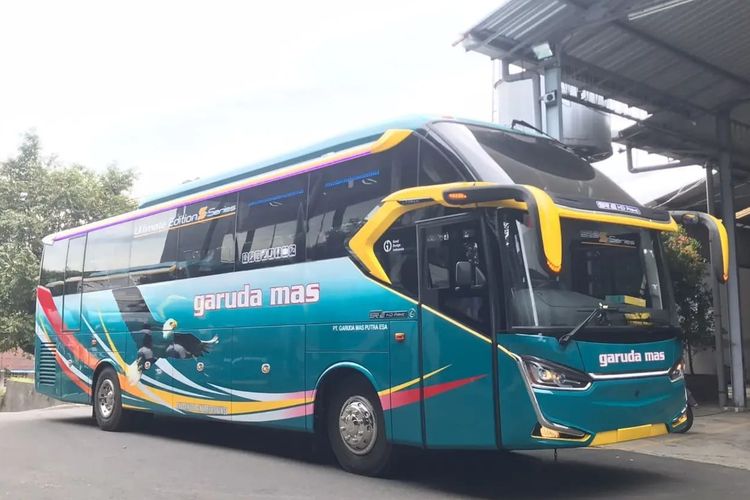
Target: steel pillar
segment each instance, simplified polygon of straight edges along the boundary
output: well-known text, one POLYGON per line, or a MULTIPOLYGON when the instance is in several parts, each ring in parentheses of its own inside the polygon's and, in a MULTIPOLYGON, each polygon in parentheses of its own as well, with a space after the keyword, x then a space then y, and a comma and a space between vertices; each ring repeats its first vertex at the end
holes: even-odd
POLYGON ((739 277, 737 261, 737 247, 736 242, 734 196, 731 169, 731 145, 730 110, 726 109, 717 114, 716 123, 717 138, 721 148, 719 158, 720 187, 723 221, 727 231, 729 246, 729 279, 727 283, 727 297, 728 325, 730 344, 731 364, 732 402, 736 408, 745 408, 746 402, 740 307, 739 292, 739 277))
MULTIPOLYGON (((722 285, 712 271, 711 276, 712 302, 714 325, 715 355, 715 360, 717 375, 717 384, 718 402, 720 407, 726 406, 727 400, 727 386, 725 373, 723 340, 722 327, 722 308, 720 288, 722 285)), ((710 165, 706 164, 705 168, 706 172, 706 195, 707 205, 706 210, 708 214, 715 215, 714 187, 713 178, 713 169, 710 165)), ((710 262, 721 257, 710 251, 710 262)), ((713 245, 709 245, 709 249, 713 250, 713 245)))
POLYGON ((544 72, 544 81, 545 93, 542 97, 545 111, 545 132, 551 136, 561 141, 563 140, 563 118, 561 78, 562 74, 561 68, 558 61, 556 64, 545 67, 544 72))

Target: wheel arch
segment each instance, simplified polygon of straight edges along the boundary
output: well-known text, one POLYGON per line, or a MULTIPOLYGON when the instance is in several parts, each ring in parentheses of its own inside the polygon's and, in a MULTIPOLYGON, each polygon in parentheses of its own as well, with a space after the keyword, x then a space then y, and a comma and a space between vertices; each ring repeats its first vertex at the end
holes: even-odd
POLYGON ((376 395, 377 393, 376 384, 374 375, 366 368, 357 363, 349 362, 342 362, 329 366, 318 378, 315 387, 313 402, 313 432, 318 433, 325 433, 325 413, 327 409, 326 400, 330 396, 332 387, 343 380, 350 377, 359 377, 368 383, 376 395))
POLYGON ((115 365, 112 361, 108 360, 101 360, 97 365, 94 371, 92 378, 90 402, 93 406, 95 392, 98 379, 102 372, 108 367, 113 369, 117 374, 117 369, 115 365))

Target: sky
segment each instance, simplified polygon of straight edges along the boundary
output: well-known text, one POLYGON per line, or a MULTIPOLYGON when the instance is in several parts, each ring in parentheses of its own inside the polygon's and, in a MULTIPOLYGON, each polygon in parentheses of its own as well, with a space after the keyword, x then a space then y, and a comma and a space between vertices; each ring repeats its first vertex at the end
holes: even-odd
MULTIPOLYGON (((492 65, 488 58, 452 45, 463 32, 499 6, 501 0, 356 2, 335 0, 312 2, 295 1, 253 2, 131 1, 125 3, 29 0, 0 3, 0 160, 14 155, 25 131, 36 130, 46 153, 67 164, 76 163, 100 170, 113 163, 139 173, 133 193, 137 197, 158 192, 173 184, 218 173, 309 145, 355 128, 409 114, 424 113, 490 120, 492 116, 492 65)), ((623 154, 604 162, 600 168, 642 202, 701 175, 700 169, 684 169, 634 176, 625 171, 623 154)), ((644 164, 662 162, 657 158, 638 158, 644 164)))

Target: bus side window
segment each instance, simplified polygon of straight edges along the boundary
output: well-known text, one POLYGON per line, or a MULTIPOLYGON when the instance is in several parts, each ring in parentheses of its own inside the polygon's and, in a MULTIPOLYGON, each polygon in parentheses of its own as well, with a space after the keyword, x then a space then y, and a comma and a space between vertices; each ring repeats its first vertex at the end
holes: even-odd
POLYGON ((67 255, 67 260, 65 270, 65 281, 64 290, 65 296, 63 308, 63 316, 67 330, 80 330, 80 320, 82 289, 83 262, 86 243, 86 234, 69 240, 69 245, 67 255))
POLYGON ((419 169, 418 180, 420 186, 464 181, 468 178, 460 172, 448 159, 445 155, 436 149, 436 147, 425 141, 421 141, 419 149, 419 169))
POLYGON ((187 206, 178 220, 179 233, 178 238, 178 276, 182 278, 188 278, 230 272, 234 271, 235 259, 235 240, 234 236, 237 207, 237 195, 233 194, 187 206))
POLYGON ((391 170, 388 164, 379 161, 378 155, 347 162, 315 172, 310 177, 310 193, 308 205, 308 223, 307 242, 308 260, 320 260, 346 256, 345 242, 361 225, 368 213, 386 196, 391 192, 391 170))
POLYGON ((237 270, 252 269, 301 262, 305 259, 305 231, 308 177, 303 175, 249 189, 240 193, 239 200, 237 234, 237 270))
POLYGON ((83 291, 86 292, 117 288, 129 285, 129 270, 130 250, 133 222, 129 222, 105 228, 88 233, 85 256, 83 279, 83 291))
POLYGON ((58 241, 51 245, 45 245, 44 250, 40 279, 40 285, 49 289, 53 297, 64 295, 64 277, 66 257, 68 248, 68 240, 58 241))
POLYGON ((375 244, 374 249, 376 256, 391 282, 394 288, 409 296, 417 298, 419 289, 418 274, 416 226, 412 224, 403 226, 397 224, 387 230, 375 244))
POLYGON ((374 245, 374 251, 377 258, 390 280, 394 288, 411 297, 418 297, 419 286, 418 279, 416 222, 422 220, 440 217, 446 214, 446 208, 438 205, 410 211, 399 217, 374 245))
POLYGON ((130 276, 133 283, 138 285, 161 282, 176 279, 178 229, 170 229, 170 222, 174 220, 179 210, 170 210, 134 221, 130 260, 130 276))
POLYGON ((365 218, 382 199, 393 192, 416 185, 418 179, 416 170, 418 139, 412 135, 392 150, 349 161, 310 174, 310 187, 308 199, 307 250, 307 260, 318 260, 346 256, 345 241, 360 228, 365 218))

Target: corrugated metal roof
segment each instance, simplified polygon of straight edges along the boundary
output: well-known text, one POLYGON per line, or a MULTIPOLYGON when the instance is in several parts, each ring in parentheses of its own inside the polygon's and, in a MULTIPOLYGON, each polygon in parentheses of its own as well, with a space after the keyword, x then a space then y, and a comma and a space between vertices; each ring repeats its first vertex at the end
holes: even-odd
MULTIPOLYGON (((747 99, 749 104, 736 107, 733 113, 733 144, 742 157, 740 162, 750 170, 750 2, 746 0, 693 0, 644 16, 644 10, 669 4, 664 0, 510 0, 464 34, 464 48, 521 65, 528 69, 540 68, 546 63, 537 61, 530 47, 550 41, 559 57, 565 83, 649 111, 653 116, 638 128, 658 124, 660 131, 673 129, 677 135, 682 135, 682 146, 692 142, 709 154, 718 149, 713 128, 715 114, 730 102, 747 99)), ((651 134, 636 134, 630 129, 628 136, 633 140, 659 139, 654 127, 651 134)), ((654 150, 670 142, 633 145, 654 150)), ((685 156, 685 151, 663 149, 675 157, 685 156)))

